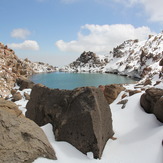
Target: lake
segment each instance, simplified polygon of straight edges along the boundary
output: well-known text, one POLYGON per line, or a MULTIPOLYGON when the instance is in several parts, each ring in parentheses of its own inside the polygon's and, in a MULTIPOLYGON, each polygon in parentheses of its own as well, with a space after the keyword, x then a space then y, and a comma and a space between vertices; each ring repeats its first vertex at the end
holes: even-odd
POLYGON ((68 89, 70 90, 78 87, 89 86, 94 86, 98 87, 99 85, 118 84, 130 84, 135 82, 135 80, 127 77, 121 76, 115 74, 101 73, 77 73, 59 72, 55 72, 51 73, 44 73, 38 74, 31 76, 30 80, 31 80, 35 83, 40 83, 50 88, 68 89))
POLYGON ((98 87, 99 85, 116 84, 130 84, 135 82, 135 80, 127 77, 114 74, 100 73, 77 73, 59 72, 54 72, 52 73, 44 73, 38 74, 31 76, 30 80, 31 80, 35 83, 40 83, 50 88, 68 89, 70 90, 78 87, 89 86, 93 86, 98 87))

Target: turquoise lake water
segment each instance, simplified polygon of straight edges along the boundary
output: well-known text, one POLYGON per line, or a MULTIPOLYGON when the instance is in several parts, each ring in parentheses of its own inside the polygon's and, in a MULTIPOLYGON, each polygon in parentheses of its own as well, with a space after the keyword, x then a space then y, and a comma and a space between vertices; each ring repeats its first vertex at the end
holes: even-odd
POLYGON ((78 87, 87 86, 94 86, 98 87, 99 85, 116 84, 128 84, 133 83, 136 81, 134 80, 126 77, 113 74, 109 74, 103 73, 105 74, 99 73, 76 73, 58 72, 55 72, 51 73, 45 73, 33 75, 30 79, 35 83, 40 83, 50 88, 69 89, 71 89, 70 90, 78 87))

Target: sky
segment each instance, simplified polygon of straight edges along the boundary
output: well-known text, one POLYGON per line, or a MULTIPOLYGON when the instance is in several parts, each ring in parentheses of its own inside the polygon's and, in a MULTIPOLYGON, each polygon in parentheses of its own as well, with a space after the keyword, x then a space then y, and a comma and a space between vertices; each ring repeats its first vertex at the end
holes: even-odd
POLYGON ((148 35, 160 33, 163 29, 163 12, 162 8, 163 4, 163 0, 84 0, 0 0, 0 13, 1 17, 0 24, 0 41, 9 47, 13 49, 18 57, 23 59, 27 58, 33 61, 41 61, 56 66, 63 66, 68 64, 77 59, 83 51, 92 51, 98 54, 102 54, 107 55, 112 49, 126 40, 131 39, 135 39, 144 40, 148 38, 148 35))

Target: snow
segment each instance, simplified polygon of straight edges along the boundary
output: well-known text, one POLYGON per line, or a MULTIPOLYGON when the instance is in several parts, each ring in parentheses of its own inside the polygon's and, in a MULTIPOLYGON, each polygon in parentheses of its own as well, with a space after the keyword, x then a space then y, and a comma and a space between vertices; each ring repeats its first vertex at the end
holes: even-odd
POLYGON ((81 60, 78 59, 78 63, 79 64, 75 65, 70 64, 62 68, 62 71, 66 71, 75 72, 73 71, 82 72, 108 72, 117 73, 121 75, 127 75, 127 76, 140 78, 145 75, 146 75, 146 79, 157 73, 158 75, 161 70, 161 66, 159 66, 159 62, 161 59, 163 55, 163 33, 161 33, 154 36, 152 36, 146 40, 142 41, 132 40, 124 41, 122 44, 115 48, 107 55, 109 56, 101 55, 97 55, 101 64, 99 64, 95 63, 92 59, 88 62, 86 63, 81 60), (151 68, 150 72, 147 71, 147 69, 151 68), (145 72, 142 70, 146 69, 145 72), (108 62, 104 61, 107 60, 108 62))
MULTIPOLYGON (((110 106, 112 114, 113 124, 113 128, 115 133, 114 137, 118 139, 114 140, 109 139, 104 149, 103 154, 101 159, 94 159, 92 154, 90 151, 86 156, 70 144, 66 142, 59 142, 55 141, 55 137, 52 130, 52 125, 50 124, 41 127, 47 136, 50 143, 54 149, 56 153, 58 160, 51 160, 44 158, 39 158, 34 161, 34 163, 143 163, 163 163, 163 148, 162 144, 163 136, 163 126, 161 122, 159 122, 153 114, 148 114, 141 108, 140 103, 140 98, 144 91, 141 92, 129 97, 123 98, 128 100, 125 108, 121 110, 121 105, 116 104, 121 100, 121 96, 125 93, 122 91, 117 98, 110 106)), ((27 102, 24 98, 20 101, 16 102, 19 106, 20 109, 24 108, 23 113, 25 113, 25 105, 27 102)), ((123 85, 128 89, 134 90, 135 84, 130 84, 128 85, 123 85)), ((30 93, 31 89, 27 89, 22 92, 22 96, 26 92, 30 93)), ((155 87, 163 88, 163 81, 155 87)), ((154 78, 157 79, 157 76, 154 78)))

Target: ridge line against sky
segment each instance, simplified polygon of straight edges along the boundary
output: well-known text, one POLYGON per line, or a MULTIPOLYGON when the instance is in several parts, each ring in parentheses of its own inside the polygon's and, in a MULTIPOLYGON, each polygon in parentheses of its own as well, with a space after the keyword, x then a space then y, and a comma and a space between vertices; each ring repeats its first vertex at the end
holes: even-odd
POLYGON ((76 59, 83 51, 92 51, 98 54, 106 54, 124 41, 130 39, 136 39, 143 40, 147 39, 149 34, 155 34, 161 32, 163 28, 163 12, 162 8, 163 4, 163 0, 83 0, 27 0, 29 1, 21 0, 2 0, 0 8, 0 13, 2 16, 0 31, 0 42, 7 44, 10 48, 14 49, 19 58, 28 58, 33 61, 41 61, 49 63, 56 66, 66 65, 76 59))

